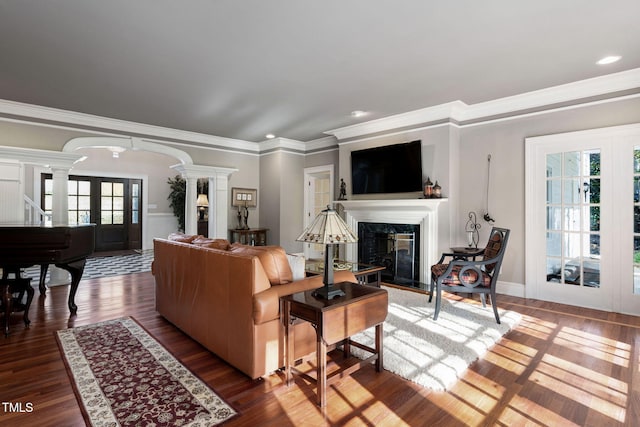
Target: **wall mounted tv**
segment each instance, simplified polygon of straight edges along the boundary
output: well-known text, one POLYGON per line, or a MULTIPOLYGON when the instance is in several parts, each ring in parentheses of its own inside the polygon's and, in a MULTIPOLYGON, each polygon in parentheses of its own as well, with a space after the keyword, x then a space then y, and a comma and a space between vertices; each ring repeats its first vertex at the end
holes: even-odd
POLYGON ((421 140, 405 143, 385 146, 351 152, 352 194, 395 193, 422 191, 422 167, 421 140))

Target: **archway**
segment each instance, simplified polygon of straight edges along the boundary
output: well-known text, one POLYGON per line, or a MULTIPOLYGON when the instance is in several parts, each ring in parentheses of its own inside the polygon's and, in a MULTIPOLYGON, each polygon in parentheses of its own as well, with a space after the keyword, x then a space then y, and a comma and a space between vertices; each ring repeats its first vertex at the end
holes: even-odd
MULTIPOLYGON (((227 227, 229 206, 228 187, 228 177, 238 169, 199 165, 194 165, 191 156, 184 151, 158 143, 135 137, 114 137, 98 136, 96 137, 80 137, 69 140, 63 148, 63 152, 71 152, 83 148, 103 148, 112 152, 115 157, 126 150, 145 151, 158 153, 171 156, 180 162, 170 167, 181 173, 187 182, 187 189, 185 207, 185 233, 192 234, 197 234, 197 214, 196 210, 197 190, 196 181, 200 178, 209 178, 209 193, 208 197, 213 208, 210 212, 208 224, 209 237, 227 238, 227 227)), ((143 229, 143 236, 147 232, 143 229)))

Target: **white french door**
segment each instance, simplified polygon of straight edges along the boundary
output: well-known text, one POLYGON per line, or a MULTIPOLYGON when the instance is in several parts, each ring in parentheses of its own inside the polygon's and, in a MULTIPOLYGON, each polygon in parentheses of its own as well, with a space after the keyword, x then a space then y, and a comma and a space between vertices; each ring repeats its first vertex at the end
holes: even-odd
POLYGON ((532 298, 631 314, 640 314, 640 124, 531 138, 526 139, 526 293, 528 298, 532 298))
MULTIPOLYGON (((334 183, 333 174, 333 165, 305 168, 305 183, 304 224, 305 228, 310 225, 318 214, 332 204, 334 183)), ((322 259, 324 256, 325 245, 315 244, 310 244, 304 243, 304 254, 306 259, 322 259)))

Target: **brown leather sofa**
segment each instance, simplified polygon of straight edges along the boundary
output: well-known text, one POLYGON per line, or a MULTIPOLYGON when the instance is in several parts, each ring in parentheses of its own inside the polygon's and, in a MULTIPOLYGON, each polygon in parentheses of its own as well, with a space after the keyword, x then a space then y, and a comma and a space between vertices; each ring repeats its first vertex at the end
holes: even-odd
MULTIPOLYGON (((154 239, 154 258, 152 269, 156 284, 156 310, 165 318, 202 345, 253 379, 269 374, 284 366, 284 327, 280 319, 280 296, 322 287, 322 276, 315 276, 292 282, 292 274, 283 249, 277 246, 257 247, 234 244, 222 239, 207 239, 200 236, 190 236, 175 234, 166 239, 154 239)), ((307 322, 301 322, 295 328, 295 359, 300 358, 315 352, 316 337, 314 329, 307 322)), ((335 273, 335 281, 357 281, 351 272, 343 271, 335 273)))

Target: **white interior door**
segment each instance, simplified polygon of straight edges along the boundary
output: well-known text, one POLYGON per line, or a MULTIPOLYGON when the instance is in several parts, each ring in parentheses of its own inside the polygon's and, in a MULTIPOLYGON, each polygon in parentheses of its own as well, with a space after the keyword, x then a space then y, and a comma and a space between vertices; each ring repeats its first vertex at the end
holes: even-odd
MULTIPOLYGON (((304 208, 305 228, 309 226, 318 213, 327 208, 327 206, 332 204, 334 183, 333 178, 333 165, 308 168, 305 169, 305 204, 304 208)), ((322 259, 324 255, 324 245, 314 244, 308 244, 304 243, 304 253, 306 259, 322 259)))
POLYGON ((611 311, 639 314, 640 308, 640 126, 632 125, 526 139, 527 183, 526 289, 527 297, 611 311))

